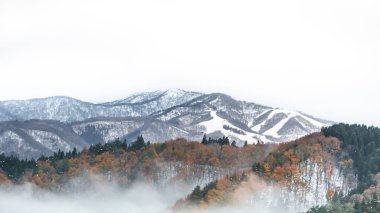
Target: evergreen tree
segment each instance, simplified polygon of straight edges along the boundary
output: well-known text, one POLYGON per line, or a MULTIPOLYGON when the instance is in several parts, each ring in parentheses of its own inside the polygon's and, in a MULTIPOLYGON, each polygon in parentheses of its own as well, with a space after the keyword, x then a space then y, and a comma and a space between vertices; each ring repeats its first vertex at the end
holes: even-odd
POLYGON ((138 136, 136 141, 134 143, 133 142, 129 148, 131 150, 139 150, 146 147, 147 146, 144 140, 142 135, 138 136))
POLYGON ((206 145, 209 143, 206 137, 206 134, 204 134, 201 144, 206 145))
POLYGON ((193 202, 199 202, 202 198, 202 191, 199 185, 197 185, 189 196, 189 200, 193 202))
POLYGON ((348 152, 350 157, 354 163, 354 167, 358 176, 358 186, 356 190, 352 191, 352 193, 360 193, 367 188, 372 185, 376 185, 376 182, 373 178, 373 174, 380 172, 380 167, 377 165, 380 165, 380 129, 375 127, 368 127, 364 125, 350 125, 341 123, 329 127, 321 128, 324 135, 328 137, 330 136, 338 138, 342 142, 341 147, 348 152))

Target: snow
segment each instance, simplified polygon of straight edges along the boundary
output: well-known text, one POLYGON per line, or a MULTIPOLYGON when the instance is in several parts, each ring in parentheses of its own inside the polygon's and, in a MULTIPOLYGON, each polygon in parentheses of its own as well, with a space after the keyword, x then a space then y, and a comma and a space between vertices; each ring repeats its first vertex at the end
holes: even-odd
POLYGON ((8 145, 8 143, 12 142, 17 148, 21 148, 24 145, 23 140, 20 136, 15 133, 11 131, 6 131, 1 134, 0 135, 0 146, 4 145, 8 145))
MULTIPOLYGON (((272 119, 275 115, 282 113, 286 115, 286 118, 283 119, 271 128, 264 132, 263 135, 270 136, 277 138, 281 138, 283 136, 278 134, 278 131, 292 118, 296 117, 300 117, 306 120, 312 124, 316 128, 321 128, 327 125, 320 122, 306 116, 298 112, 282 109, 274 109, 268 116, 268 118, 259 124, 251 128, 254 131, 259 132, 262 127, 266 124, 268 120, 272 119)), ((295 137, 301 136, 296 134, 295 133, 295 137)), ((269 111, 266 111, 261 114, 262 115, 269 111)), ((299 124, 303 125, 302 123, 299 124)))
POLYGON ((163 108, 168 108, 188 101, 201 95, 200 93, 190 92, 179 89, 171 89, 169 90, 160 90, 152 92, 148 92, 136 93, 131 95, 125 99, 103 104, 103 105, 124 104, 140 104, 147 101, 156 99, 160 99, 158 101, 154 101, 156 105, 167 106, 163 108))
POLYGON ((265 135, 269 135, 273 137, 279 138, 282 136, 278 135, 278 132, 291 118, 296 116, 296 113, 290 111, 284 110, 274 110, 270 115, 268 120, 274 116, 276 114, 283 113, 287 115, 287 117, 276 124, 275 126, 268 130, 263 133, 265 135))
POLYGON ((27 143, 19 135, 12 131, 6 131, 2 133, 0 133, 0 154, 4 153, 7 154, 16 154, 21 158, 27 158, 34 154, 38 153, 38 150, 37 150, 33 148, 27 143))
POLYGON ((189 134, 189 132, 174 126, 172 126, 173 128, 183 133, 188 134, 189 134))
POLYGON ((261 137, 260 136, 256 134, 244 131, 234 125, 228 121, 218 116, 216 111, 212 110, 209 110, 210 115, 212 119, 201 123, 198 125, 204 126, 206 129, 206 134, 215 133, 213 132, 220 132, 224 135, 231 138, 233 137, 237 138, 242 141, 246 141, 251 144, 257 142, 257 138, 261 137), (223 128, 224 124, 237 129, 243 131, 246 135, 238 134, 230 130, 227 130, 223 128))
MULTIPOLYGON (((318 130, 322 127, 330 124, 319 121, 300 112, 263 106, 252 103, 237 101, 226 95, 220 94, 204 94, 176 89, 171 90, 140 93, 134 94, 124 99, 112 102, 99 104, 89 103, 67 97, 55 97, 22 101, 9 101, 1 102, 0 119, 16 118, 20 120, 37 119, 52 119, 64 122, 77 122, 56 125, 66 125, 72 128, 76 134, 81 135, 85 132, 87 127, 94 127, 96 132, 105 142, 126 136, 140 129, 144 124, 151 125, 153 119, 159 119, 162 123, 152 125, 148 132, 141 132, 157 142, 179 137, 183 137, 193 140, 200 140, 202 132, 211 133, 219 133, 239 142, 244 141, 254 143, 258 140, 265 142, 282 142, 292 140, 318 130), (268 117, 259 124, 257 119, 268 112, 268 117), (217 112, 227 115, 228 120, 218 116, 217 112), (95 117, 118 118, 123 118, 123 120, 105 119, 95 117), (224 129, 224 124, 234 129, 224 129), (213 119, 205 121, 209 114, 213 119), (299 123, 288 122, 292 118, 299 123), (237 125, 233 120, 241 123, 237 125), (128 117, 140 117, 130 119, 128 117), (295 126, 284 126, 285 125, 297 125, 295 126), (300 124, 304 128, 299 128, 300 124)), ((64 146, 61 140, 52 135, 28 132, 38 141, 51 140, 59 146, 64 146)), ((13 135, 5 135, 2 140, 9 138, 21 146, 26 141, 20 141, 13 135)), ((47 148, 52 149, 52 141, 47 148)))
MULTIPOLYGON (((251 128, 253 131, 258 132, 259 132, 262 126, 267 120, 264 120, 264 121, 257 125, 251 128)), ((272 110, 273 109, 268 109, 270 110, 266 110, 264 111, 255 118, 258 118, 268 112, 272 110)), ((251 121, 249 126, 251 126, 254 122, 254 120, 251 121)), ((270 116, 269 119, 273 117, 273 115, 272 114, 268 115, 270 116)))
POLYGON ((65 141, 57 135, 54 134, 50 132, 35 130, 27 130, 26 132, 31 136, 39 143, 45 147, 49 149, 54 152, 61 150, 66 152, 71 150, 72 149, 71 145, 67 142, 65 141))
POLYGON ((76 125, 73 126, 73 130, 76 134, 80 135, 84 133, 85 132, 87 127, 94 127, 96 131, 100 133, 101 134, 104 141, 106 142, 119 138, 123 137, 131 132, 135 131, 136 129, 140 128, 144 125, 144 121, 132 121, 126 120, 124 121, 101 121, 89 122, 83 123, 76 125))
POLYGON ((84 102, 72 98, 59 96, 40 99, 36 99, 13 101, 5 101, 1 103, 2 107, 1 111, 9 112, 10 116, 1 116, 0 118, 4 120, 14 117, 20 120, 39 119, 49 119, 58 120, 64 122, 69 122, 82 121, 86 119, 97 117, 125 117, 132 116, 134 117, 147 116, 160 110, 164 110, 174 106, 182 104, 202 95, 201 93, 191 92, 175 89, 170 90, 141 93, 134 94, 124 99, 111 102, 97 104, 84 102))

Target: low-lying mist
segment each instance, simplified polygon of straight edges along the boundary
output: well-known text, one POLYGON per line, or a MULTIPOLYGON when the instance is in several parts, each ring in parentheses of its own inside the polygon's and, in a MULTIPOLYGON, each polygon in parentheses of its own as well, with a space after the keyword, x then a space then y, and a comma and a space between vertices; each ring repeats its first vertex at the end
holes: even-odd
POLYGON ((101 183, 83 192, 74 192, 59 194, 39 189, 32 185, 12 186, 3 187, 0 191, 0 212, 5 213, 23 213, 27 212, 34 213, 65 213, 69 212, 86 213, 102 213, 106 212, 119 213, 123 212, 152 213, 168 212, 168 208, 175 199, 170 193, 162 194, 157 190, 141 183, 127 189, 122 190, 111 184, 105 183, 101 183))
MULTIPOLYGON (((148 184, 135 184, 127 188, 121 188, 114 184, 106 181, 102 181, 80 190, 76 191, 64 192, 59 193, 41 189, 31 184, 19 185, 9 185, 0 187, 0 213, 52 213, 65 213, 69 212, 84 213, 102 213, 106 212, 119 213, 162 213, 173 212, 172 207, 177 200, 184 197, 191 192, 191 188, 174 184, 166 189, 158 189, 148 184)), ((273 199, 276 195, 275 191, 262 198, 259 192, 256 199, 252 193, 253 191, 261 192, 266 186, 263 182, 257 178, 250 178, 250 180, 241 186, 234 194, 230 202, 226 202, 223 206, 203 209, 195 207, 190 209, 183 209, 179 212, 191 213, 200 212, 236 213, 255 212, 273 213, 276 212, 287 212, 286 208, 278 207, 270 207, 266 199, 273 199)))

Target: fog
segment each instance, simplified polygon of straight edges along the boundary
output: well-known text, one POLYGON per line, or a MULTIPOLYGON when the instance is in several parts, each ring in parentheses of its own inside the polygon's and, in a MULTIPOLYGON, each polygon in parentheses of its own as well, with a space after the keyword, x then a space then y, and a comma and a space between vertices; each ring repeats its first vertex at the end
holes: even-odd
MULTIPOLYGON (((86 213, 102 213, 106 212, 119 213, 123 212, 144 213, 160 213, 173 212, 172 207, 177 199, 184 198, 184 195, 190 193, 191 190, 180 187, 169 187, 164 190, 160 190, 148 184, 135 184, 130 187, 122 189, 109 182, 98 182, 83 190, 61 193, 52 192, 47 190, 43 190, 33 185, 29 184, 21 185, 17 186, 13 185, 8 185, 0 187, 0 213, 52 213, 65 213, 69 212, 86 213)), ((248 181, 241 185, 232 195, 231 202, 225 203, 221 206, 205 209, 194 208, 181 210, 180 212, 190 213, 197 212, 227 212, 238 212, 240 213, 256 211, 267 213, 278 212, 280 208, 282 213, 287 211, 283 206, 271 207, 267 204, 276 197, 277 192, 273 191, 263 197, 259 194, 268 187, 263 181, 251 176, 248 181)))
POLYGON ((137 185, 129 189, 121 190, 110 184, 100 184, 93 189, 79 193, 58 194, 38 189, 32 185, 14 186, 2 188, 0 194, 0 211, 6 213, 23 213, 27 212, 34 213, 46 213, 50 212, 61 213, 73 212, 84 213, 101 213, 108 212, 119 213, 123 212, 150 213, 168 212, 173 197, 168 194, 162 194, 146 185, 137 185))

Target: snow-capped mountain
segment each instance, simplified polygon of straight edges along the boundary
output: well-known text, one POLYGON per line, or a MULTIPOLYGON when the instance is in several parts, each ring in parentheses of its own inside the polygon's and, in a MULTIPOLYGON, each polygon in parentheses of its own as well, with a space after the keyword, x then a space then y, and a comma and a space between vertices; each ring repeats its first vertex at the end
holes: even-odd
POLYGON ((278 142, 292 140, 303 136, 312 132, 318 131, 324 126, 330 125, 332 122, 321 120, 299 112, 272 108, 256 104, 236 100, 224 94, 210 94, 201 96, 181 105, 173 107, 165 111, 156 113, 153 115, 158 119, 176 124, 184 128, 193 130, 195 126, 204 133, 216 136, 227 136, 234 140, 243 141, 254 142, 258 140, 264 142, 278 142))
POLYGON ((88 143, 73 131, 70 125, 58 121, 48 120, 29 120, 24 122, 16 121, 0 122, 0 153, 4 153, 8 155, 15 155, 21 158, 37 158, 42 155, 50 155, 59 150, 65 151, 66 152, 71 150, 75 147, 81 149, 89 145, 88 143))
POLYGON ((209 137, 219 137, 226 136, 242 145, 245 141, 249 143, 264 142, 280 142, 292 140, 320 130, 324 126, 332 124, 331 122, 315 118, 300 112, 269 107, 247 102, 236 100, 227 95, 218 93, 210 94, 203 94, 176 89, 170 90, 134 94, 124 99, 111 102, 97 104, 84 102, 68 97, 56 97, 18 101, 8 101, 0 102, 0 120, 5 121, 0 123, 0 151, 8 154, 16 153, 25 157, 36 156, 40 154, 48 154, 59 150, 68 150, 74 147, 82 148, 95 143, 105 143, 116 138, 125 139, 129 142, 134 140, 139 135, 143 135, 145 139, 154 142, 160 142, 181 137, 190 140, 200 141, 205 133, 209 137))
POLYGON ((59 96, 40 99, 6 101, 0 102, 0 121, 37 119, 46 120, 46 119, 57 120, 64 122, 82 121, 86 119, 97 117, 127 117, 131 116, 136 117, 147 116, 159 110, 163 110, 188 101, 201 95, 201 94, 194 92, 188 92, 177 89, 170 90, 135 94, 125 99, 112 102, 96 104, 82 101, 68 97, 59 96))

